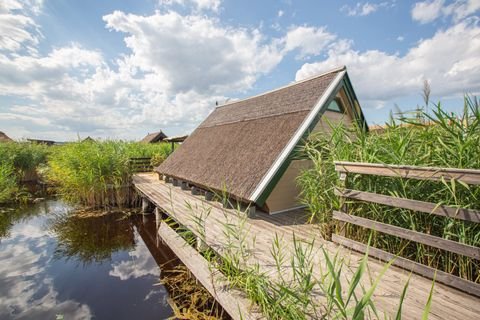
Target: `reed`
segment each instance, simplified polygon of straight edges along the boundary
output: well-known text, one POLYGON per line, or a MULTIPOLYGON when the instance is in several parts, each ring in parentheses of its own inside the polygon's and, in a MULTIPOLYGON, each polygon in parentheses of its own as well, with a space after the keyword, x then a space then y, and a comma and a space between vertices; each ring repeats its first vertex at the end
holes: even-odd
POLYGON ((46 146, 25 142, 8 142, 6 143, 0 143, 0 203, 20 201, 25 201, 30 195, 22 188, 21 183, 27 176, 35 178, 37 175, 37 170, 40 166, 44 165, 49 151, 46 146))
POLYGON ((131 188, 131 179, 133 171, 128 160, 133 157, 151 157, 156 160, 156 164, 166 158, 171 152, 171 146, 167 144, 145 144, 129 142, 106 140, 108 141, 90 141, 71 143, 59 147, 48 157, 48 164, 47 179, 55 188, 65 200, 90 207, 104 208, 130 206, 135 200, 135 194, 131 188))
MULTIPOLYGON (((267 319, 371 319, 388 318, 388 315, 380 314, 372 299, 374 293, 383 275, 393 262, 387 263, 378 275, 372 279, 369 274, 367 263, 368 253, 364 255, 359 265, 352 270, 349 263, 340 258, 338 254, 333 255, 321 247, 323 258, 321 263, 314 259, 318 248, 313 241, 298 240, 293 234, 293 240, 286 240, 278 236, 271 240, 271 253, 277 271, 275 275, 264 273, 254 256, 256 242, 246 226, 247 215, 239 207, 234 211, 224 211, 224 219, 216 222, 222 223, 222 236, 215 238, 215 250, 210 247, 205 247, 200 251, 207 261, 212 265, 212 269, 218 270, 226 276, 231 286, 243 290, 249 299, 260 308, 267 319), (289 262, 293 275, 286 276, 284 268, 289 262), (293 248, 288 248, 287 241, 293 241, 293 248)), ((182 227, 177 231, 194 246, 196 241, 206 242, 205 226, 209 213, 187 204, 192 212, 192 231, 182 227)), ((396 319, 402 319, 402 308, 408 287, 408 280, 404 286, 403 294, 399 297, 396 319)), ((429 312, 429 304, 425 309, 425 317, 429 312)), ((433 289, 429 295, 429 302, 433 294, 433 289)))
MULTIPOLYGON (((357 128, 334 127, 332 137, 317 136, 307 142, 304 151, 313 160, 314 169, 303 172, 298 181, 303 189, 303 198, 311 213, 311 220, 321 223, 325 226, 326 238, 332 230, 331 212, 340 205, 332 190, 339 184, 338 176, 334 170, 333 160, 425 166, 480 169, 480 107, 477 98, 465 97, 463 111, 455 114, 446 112, 440 103, 433 106, 428 113, 421 110, 409 113, 399 113, 388 122, 384 131, 367 133, 363 132, 357 128)), ((399 197, 426 201, 455 207, 480 208, 480 187, 466 185, 457 181, 422 181, 362 175, 352 175, 346 182, 349 188, 399 197)), ((474 223, 402 209, 379 205, 355 202, 349 205, 350 213, 378 221, 442 237, 474 246, 480 246, 480 226, 474 223)), ((444 251, 379 233, 375 233, 372 239, 372 245, 395 254, 399 253, 403 256, 475 282, 480 282, 479 261, 444 251)), ((349 226, 346 231, 348 237, 366 243, 370 232, 360 227, 349 226)))

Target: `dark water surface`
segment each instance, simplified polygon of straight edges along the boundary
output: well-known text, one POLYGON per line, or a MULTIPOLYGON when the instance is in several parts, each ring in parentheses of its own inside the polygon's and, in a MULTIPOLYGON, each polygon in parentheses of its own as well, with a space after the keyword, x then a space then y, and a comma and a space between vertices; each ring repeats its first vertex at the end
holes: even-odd
POLYGON ((168 294, 164 286, 158 284, 161 271, 158 265, 166 262, 173 258, 172 253, 156 241, 154 221, 142 221, 142 217, 122 219, 121 215, 113 214, 101 216, 77 215, 71 213, 72 209, 60 201, 47 201, 20 209, 12 209, 0 208, 0 319, 166 319, 174 313, 166 301, 168 294))

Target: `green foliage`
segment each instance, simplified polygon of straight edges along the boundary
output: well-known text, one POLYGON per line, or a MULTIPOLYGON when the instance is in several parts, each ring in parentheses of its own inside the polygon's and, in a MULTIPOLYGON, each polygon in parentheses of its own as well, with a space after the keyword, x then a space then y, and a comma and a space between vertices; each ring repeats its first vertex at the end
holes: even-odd
POLYGON ((14 172, 14 168, 11 164, 7 163, 0 163, 0 203, 4 203, 11 200, 13 195, 15 195, 18 190, 17 180, 14 172))
MULTIPOLYGON (((383 131, 366 133, 356 128, 334 127, 332 136, 328 137, 324 135, 315 137, 306 144, 305 151, 314 163, 314 169, 304 172, 298 180, 303 189, 303 198, 311 213, 312 221, 318 221, 327 226, 325 230, 332 231, 331 211, 340 205, 334 193, 334 188, 340 184, 337 174, 334 170, 333 161, 348 161, 423 166, 480 169, 480 108, 478 100, 466 97, 463 112, 459 114, 447 113, 439 103, 429 112, 404 113, 391 120, 383 131)), ((424 181, 363 175, 349 175, 346 183, 348 188, 405 198, 420 200, 456 207, 472 208, 476 209, 480 208, 480 187, 466 185, 457 181, 424 181)), ((382 222, 426 233, 478 247, 480 243, 480 225, 460 220, 380 205, 358 202, 348 202, 349 213, 382 222)), ((480 281, 479 262, 472 259, 379 233, 374 233, 372 245, 395 254, 400 253, 405 257, 476 282, 480 281)), ((360 227, 348 226, 345 234, 350 238, 367 243, 369 232, 360 227)))
POLYGON ((37 167, 45 163, 47 158, 48 150, 46 146, 25 142, 18 143, 14 142, 9 142, 7 143, 0 143, 0 203, 9 202, 24 198, 25 194, 19 184, 25 175, 30 174, 36 175, 36 171, 37 167))
POLYGON ((152 157, 165 159, 170 152, 171 148, 169 144, 148 144, 118 141, 86 141, 84 142, 70 143, 59 147, 51 154, 48 160, 49 166, 47 177, 50 183, 54 184, 64 198, 69 201, 92 207, 104 207, 129 205, 134 196, 133 192, 130 187, 130 182, 132 173, 129 158, 152 157))
POLYGON ((66 200, 87 206, 100 207, 120 206, 129 205, 134 196, 130 186, 132 172, 129 159, 133 157, 152 157, 156 159, 165 159, 171 151, 170 144, 147 144, 118 141, 84 141, 86 142, 69 143, 55 148, 48 160, 49 168, 47 174, 48 179, 66 200))
POLYGON ((19 172, 25 172, 37 168, 41 164, 45 163, 49 150, 47 146, 34 143, 24 142, 16 143, 18 142, 10 142, 6 143, 0 143, 0 163, 3 164, 7 163, 13 165, 15 169, 19 172))

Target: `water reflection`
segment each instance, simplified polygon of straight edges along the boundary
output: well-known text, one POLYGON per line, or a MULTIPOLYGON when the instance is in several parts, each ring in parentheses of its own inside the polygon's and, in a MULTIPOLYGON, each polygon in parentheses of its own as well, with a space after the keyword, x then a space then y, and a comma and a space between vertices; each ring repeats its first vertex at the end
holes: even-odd
POLYGON ((111 255, 118 251, 131 251, 135 246, 134 227, 130 220, 124 218, 117 214, 106 214, 98 213, 94 214, 82 213, 73 214, 69 213, 65 213, 56 216, 50 223, 49 230, 55 233, 58 243, 55 253, 56 258, 68 259, 72 258, 86 265, 94 262, 97 263, 107 262, 111 260, 111 255))
MULTIPOLYGON (((147 233, 148 227, 139 219, 118 220, 119 216, 83 217, 69 214, 70 208, 57 201, 50 201, 14 212, 12 216, 0 215, 0 297, 0 319, 53 319, 60 314, 66 319, 130 319, 134 318, 149 319, 164 319, 172 315, 172 310, 166 301, 167 295, 165 288, 158 284, 160 272, 156 260, 162 263, 171 258, 167 256, 162 260, 157 246, 155 259, 142 239, 147 233)), ((151 243, 151 236, 146 242, 151 243)))

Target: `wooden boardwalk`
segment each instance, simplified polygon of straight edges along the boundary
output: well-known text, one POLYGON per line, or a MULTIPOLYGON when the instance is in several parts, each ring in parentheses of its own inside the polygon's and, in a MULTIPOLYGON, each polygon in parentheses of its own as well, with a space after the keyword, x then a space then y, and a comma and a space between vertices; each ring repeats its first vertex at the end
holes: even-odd
MULTIPOLYGON (((135 174, 133 182, 137 190, 178 222, 198 234, 205 234, 207 244, 221 254, 225 250, 226 236, 224 230, 224 224, 235 225, 244 224, 243 230, 249 234, 247 239, 251 254, 250 261, 259 265, 261 271, 266 273, 273 279, 278 279, 279 275, 270 251, 275 237, 280 238, 282 250, 287 254, 280 272, 284 278, 292 276, 290 258, 294 249, 293 237, 310 242, 314 240, 313 260, 316 266, 324 266, 325 262, 321 248, 324 248, 333 255, 337 253, 344 258, 347 265, 353 269, 345 268, 342 280, 344 284, 343 289, 348 287, 347 280, 352 274, 361 259, 362 255, 322 239, 317 226, 306 224, 305 214, 302 210, 272 216, 259 212, 252 218, 244 218, 232 209, 224 209, 220 203, 206 200, 201 196, 192 195, 190 191, 184 190, 161 181, 155 173, 135 174), (195 216, 204 220, 204 231, 200 231, 195 216)), ((480 299, 436 282, 429 319, 480 319, 480 299)), ((373 299, 378 310, 394 318, 402 290, 410 275, 408 271, 392 266, 387 270, 375 292, 373 299)), ((412 274, 403 307, 403 319, 421 319, 432 283, 431 280, 412 274)), ((372 258, 368 262, 369 273, 364 275, 363 284, 368 290, 372 281, 385 265, 372 258)), ((319 294, 314 297, 321 304, 324 298, 319 294)), ((315 275, 320 276, 319 268, 314 268, 315 275)))

